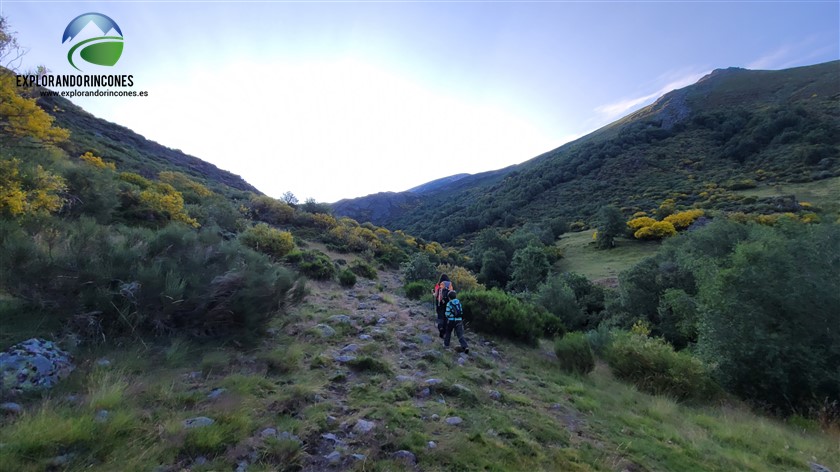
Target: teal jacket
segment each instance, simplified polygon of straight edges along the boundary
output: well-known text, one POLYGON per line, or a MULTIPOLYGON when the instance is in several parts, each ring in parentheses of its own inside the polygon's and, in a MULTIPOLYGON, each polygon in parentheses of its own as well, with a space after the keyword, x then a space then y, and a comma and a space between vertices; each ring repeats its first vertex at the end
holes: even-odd
POLYGON ((462 319, 461 315, 463 312, 463 307, 458 299, 453 299, 448 302, 446 308, 446 318, 450 321, 461 321, 462 319), (453 305, 457 307, 457 309, 453 309, 453 305))

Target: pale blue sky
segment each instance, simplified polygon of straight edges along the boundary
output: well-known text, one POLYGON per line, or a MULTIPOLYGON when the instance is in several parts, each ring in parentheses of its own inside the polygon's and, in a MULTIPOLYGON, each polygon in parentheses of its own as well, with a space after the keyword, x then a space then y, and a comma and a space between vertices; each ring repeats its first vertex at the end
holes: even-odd
POLYGON ((55 74, 73 74, 60 38, 69 21, 84 12, 108 14, 121 28, 126 43, 123 57, 106 73, 133 74, 136 90, 147 90, 150 97, 73 99, 91 113, 130 128, 162 144, 182 150, 238 174, 269 195, 278 197, 285 191, 327 202, 383 191, 400 191, 443 176, 464 172, 475 173, 519 163, 587 133, 649 103, 667 91, 688 85, 715 68, 781 69, 840 59, 840 2, 422 2, 246 3, 224 2, 34 2, 0 1, 0 8, 29 50, 22 68, 45 63, 55 74))

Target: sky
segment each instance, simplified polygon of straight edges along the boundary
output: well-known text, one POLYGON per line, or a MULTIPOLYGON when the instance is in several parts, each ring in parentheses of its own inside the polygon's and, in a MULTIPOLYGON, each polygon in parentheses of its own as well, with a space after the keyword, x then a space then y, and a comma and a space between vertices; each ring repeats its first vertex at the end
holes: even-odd
POLYGON ((120 27, 124 41, 123 55, 113 67, 88 66, 83 73, 131 74, 135 90, 149 92, 145 97, 76 97, 72 101, 94 115, 129 128, 165 146, 181 150, 238 175, 275 199, 289 190, 301 201, 331 202, 386 191, 401 191, 444 176, 493 170, 520 163, 584 135, 654 101, 668 91, 690 85, 714 69, 732 67, 777 70, 840 59, 840 3, 836 1, 541 1, 331 2, 135 1, 85 2, 0 0, 0 11, 28 51, 18 69, 24 70, 45 64, 53 74, 79 74, 66 59, 72 41, 62 45, 62 34, 71 20, 86 12, 106 14, 120 27))

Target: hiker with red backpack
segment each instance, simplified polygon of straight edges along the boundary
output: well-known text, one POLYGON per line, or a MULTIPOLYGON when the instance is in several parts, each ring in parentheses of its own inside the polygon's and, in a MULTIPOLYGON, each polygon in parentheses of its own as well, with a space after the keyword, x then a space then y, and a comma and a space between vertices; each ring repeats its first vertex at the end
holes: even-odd
POLYGON ((439 281, 434 287, 433 292, 435 302, 437 318, 437 326, 439 333, 439 337, 443 338, 445 333, 447 320, 446 315, 446 308, 449 301, 448 293, 455 289, 447 274, 441 274, 439 281))

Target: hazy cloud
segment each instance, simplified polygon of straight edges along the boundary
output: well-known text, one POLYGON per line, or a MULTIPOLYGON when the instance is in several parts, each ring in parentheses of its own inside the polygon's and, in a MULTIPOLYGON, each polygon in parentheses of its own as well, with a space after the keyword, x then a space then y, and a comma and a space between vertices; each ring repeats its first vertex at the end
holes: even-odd
POLYGON ((774 51, 763 56, 745 65, 747 69, 771 69, 780 66, 790 55, 793 48, 789 45, 783 45, 774 51))
POLYGON ((801 41, 782 45, 774 50, 747 64, 745 67, 749 69, 754 69, 777 70, 810 64, 815 59, 824 56, 832 51, 836 46, 827 42, 834 42, 837 38, 826 39, 814 35, 808 37, 801 41))
POLYGON ((670 76, 670 80, 664 85, 654 92, 641 96, 622 99, 615 102, 599 106, 595 108, 595 112, 599 114, 604 120, 613 120, 650 103, 666 93, 692 84, 698 81, 702 76, 706 75, 708 71, 704 72, 699 72, 684 73, 676 78, 673 74, 669 74, 664 77, 670 76))

